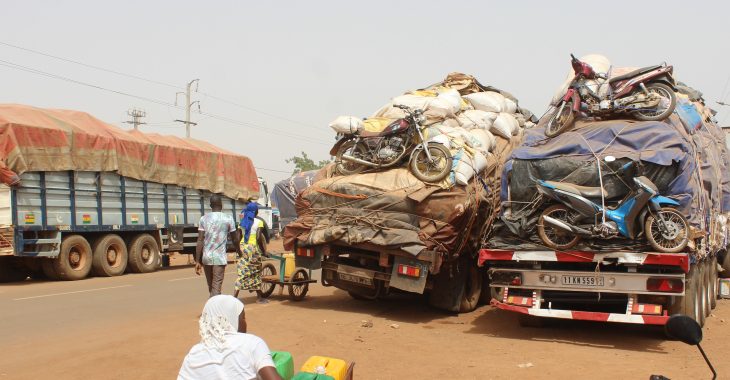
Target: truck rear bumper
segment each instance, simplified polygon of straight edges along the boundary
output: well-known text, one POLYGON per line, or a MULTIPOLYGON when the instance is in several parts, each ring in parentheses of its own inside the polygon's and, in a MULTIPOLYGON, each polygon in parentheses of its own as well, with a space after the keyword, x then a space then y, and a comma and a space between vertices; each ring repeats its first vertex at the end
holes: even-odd
POLYGON ((581 311, 550 309, 540 309, 503 303, 493 298, 490 303, 495 307, 503 310, 525 314, 540 317, 580 320, 603 322, 628 323, 635 324, 658 325, 665 325, 670 316, 659 316, 630 314, 610 313, 581 311))

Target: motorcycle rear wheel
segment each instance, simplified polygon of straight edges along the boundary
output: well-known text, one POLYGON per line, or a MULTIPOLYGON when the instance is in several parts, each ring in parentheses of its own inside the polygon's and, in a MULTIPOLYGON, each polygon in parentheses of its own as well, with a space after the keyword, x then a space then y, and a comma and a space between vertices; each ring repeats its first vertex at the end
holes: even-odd
POLYGON ((552 138, 568 130, 572 125, 575 117, 575 113, 573 110, 573 101, 568 101, 558 105, 545 126, 545 135, 552 138))
POLYGON ((666 119, 673 113, 676 106, 676 96, 673 90, 667 85, 660 83, 648 83, 646 86, 648 92, 657 94, 662 98, 660 101, 660 105, 657 109, 651 110, 637 110, 632 113, 637 120, 644 121, 660 121, 666 119), (661 108, 665 108, 662 111, 661 108))
POLYGON ((414 154, 410 161, 410 170, 414 176, 423 182, 432 183, 440 182, 447 177, 451 170, 453 159, 448 149, 440 144, 432 143, 427 146, 432 159, 429 160, 425 150, 421 149, 414 154))
POLYGON ((660 252, 669 253, 677 253, 682 251, 687 245, 689 241, 689 226, 685 217, 676 209, 669 207, 665 207, 660 209, 659 213, 662 217, 669 227, 679 229, 673 238, 666 238, 661 231, 656 215, 649 215, 645 222, 645 234, 648 241, 653 248, 660 252))
POLYGON ((546 224, 543 217, 549 216, 569 224, 573 222, 569 218, 571 212, 566 206, 560 204, 553 205, 544 210, 538 221, 537 227, 538 235, 545 245, 550 248, 561 251, 573 248, 580 241, 580 237, 568 231, 546 224))
POLYGON ((354 140, 350 140, 342 144, 342 145, 337 152, 336 157, 336 169, 339 174, 344 175, 351 175, 360 173, 365 169, 364 165, 345 160, 341 157, 345 154, 361 159, 365 159, 366 153, 366 148, 361 145, 363 144, 356 144, 354 140))

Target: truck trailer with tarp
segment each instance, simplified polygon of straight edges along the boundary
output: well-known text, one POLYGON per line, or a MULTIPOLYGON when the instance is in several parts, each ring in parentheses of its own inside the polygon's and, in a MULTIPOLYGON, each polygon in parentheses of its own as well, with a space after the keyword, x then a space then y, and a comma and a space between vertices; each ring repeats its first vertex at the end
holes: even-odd
POLYGON ((197 225, 201 216, 208 211, 210 194, 217 193, 223 195, 223 210, 230 213, 236 221, 246 201, 261 199, 260 185, 251 159, 221 149, 203 141, 123 130, 103 122, 84 112, 36 108, 22 105, 0 105, 0 204, 0 281, 23 280, 27 276, 76 281, 89 275, 114 276, 128 271, 149 272, 161 267, 164 255, 171 252, 194 253, 197 234, 197 225))
POLYGON ((340 117, 330 126, 341 127, 347 132, 361 122, 366 130, 376 124, 386 126, 404 116, 395 105, 410 104, 427 114, 425 138, 448 147, 453 155, 454 163, 450 175, 441 183, 425 183, 415 177, 407 168, 399 167, 382 170, 366 170, 357 174, 341 175, 336 172, 337 162, 327 167, 319 178, 296 197, 296 219, 288 224, 284 232, 284 247, 294 251, 297 266, 322 270, 321 284, 345 290, 355 299, 378 299, 394 292, 406 292, 426 295, 431 306, 455 312, 467 312, 476 308, 480 300, 485 273, 476 264, 481 238, 496 216, 499 205, 499 189, 502 166, 512 150, 521 141, 523 128, 533 120, 530 112, 519 107, 515 98, 506 92, 480 84, 473 76, 452 72, 443 82, 396 97, 368 119, 360 120, 353 117, 340 117), (440 101, 447 95, 453 97, 453 104, 440 101))
MULTIPOLYGON (((704 106, 702 99, 680 89, 675 113, 664 121, 604 120, 579 120, 571 130, 553 138, 546 138, 542 124, 548 118, 544 117, 536 127, 528 130, 522 145, 513 151, 502 176, 502 213, 480 252, 479 264, 488 268, 493 306, 518 313, 523 324, 542 323, 542 317, 662 325, 674 314, 687 314, 702 324, 716 303, 718 272, 730 270, 730 260, 726 254, 728 242, 728 214, 730 210, 730 164, 724 134, 714 121, 712 110, 704 106), (636 175, 643 175, 656 185, 659 194, 678 202, 676 207, 689 223, 689 245, 679 253, 656 252, 646 241, 644 227, 635 238, 583 238, 578 245, 566 250, 549 249, 537 233, 541 213, 555 202, 540 194, 536 186, 537 180, 552 180, 574 186, 567 191, 584 191, 604 187, 606 207, 615 207, 632 187, 636 175), (632 165, 642 171, 622 173, 621 169, 632 165)), ((650 211, 637 215, 637 225, 643 225, 650 211)))

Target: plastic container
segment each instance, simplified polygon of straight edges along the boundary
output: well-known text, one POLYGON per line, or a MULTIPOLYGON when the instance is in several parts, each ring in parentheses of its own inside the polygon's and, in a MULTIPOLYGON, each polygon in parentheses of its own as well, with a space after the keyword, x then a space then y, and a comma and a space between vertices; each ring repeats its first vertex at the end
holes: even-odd
POLYGON ((294 367, 293 358, 291 353, 282 351, 271 351, 272 358, 276 369, 279 375, 285 380, 291 380, 294 374, 294 367))
POLYGON ((294 380, 333 380, 335 379, 331 376, 323 374, 318 374, 306 372, 299 372, 291 379, 294 380))
POLYGON ((295 269, 295 255, 292 253, 285 253, 283 256, 285 260, 285 277, 291 277, 295 269))
POLYGON ((335 380, 344 380, 347 373, 347 363, 343 360, 334 358, 318 356, 311 356, 304 364, 301 368, 301 372, 306 372, 314 374, 318 373, 318 367, 320 370, 324 367, 325 374, 330 376, 335 380))

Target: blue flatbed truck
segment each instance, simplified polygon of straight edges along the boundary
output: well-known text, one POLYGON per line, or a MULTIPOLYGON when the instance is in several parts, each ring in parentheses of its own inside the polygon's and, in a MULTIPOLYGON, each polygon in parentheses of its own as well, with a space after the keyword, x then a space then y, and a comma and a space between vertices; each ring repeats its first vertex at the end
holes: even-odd
MULTIPOLYGON (((173 252, 192 254, 195 250, 198 222, 203 214, 210 211, 209 202, 210 192, 168 184, 137 180, 109 172, 61 171, 23 172, 19 186, 0 186, 0 282, 20 281, 29 277, 44 277, 57 280, 79 280, 91 275, 102 276, 116 276, 128 272, 142 273, 155 271, 168 261, 164 257, 173 252)), ((271 227, 271 211, 266 183, 259 177, 260 191, 258 202, 263 206, 260 214, 271 227)), ((245 201, 224 197, 223 211, 231 214, 236 221, 245 201)))

